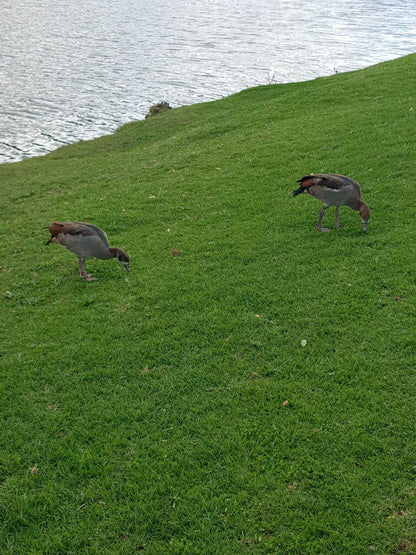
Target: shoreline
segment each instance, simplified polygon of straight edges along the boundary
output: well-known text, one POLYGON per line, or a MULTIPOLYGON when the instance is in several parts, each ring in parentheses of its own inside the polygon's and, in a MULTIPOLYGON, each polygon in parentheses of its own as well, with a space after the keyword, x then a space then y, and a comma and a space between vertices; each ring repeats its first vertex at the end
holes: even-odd
MULTIPOLYGON (((76 138, 72 141, 68 141, 68 137, 59 139, 51 136, 54 141, 62 143, 42 153, 34 153, 19 159, 5 160, 0 162, 0 165, 4 165, 22 162, 34 158, 45 156, 63 147, 75 144, 79 142, 87 142, 116 133, 122 127, 131 123, 142 121, 147 118, 145 114, 141 119, 134 118, 117 124, 108 132, 104 132, 96 134, 88 134, 84 137, 80 137, 76 138)), ((362 68, 353 69, 342 72, 335 71, 327 75, 321 75, 308 79, 296 81, 278 82, 272 82, 261 84, 255 84, 234 92, 225 96, 218 95, 218 98, 200 101, 189 104, 176 105, 172 106, 174 109, 201 104, 209 103, 238 94, 246 90, 253 89, 264 86, 272 85, 281 86, 299 83, 306 83, 320 79, 328 78, 334 75, 342 75, 376 66, 385 63, 403 58, 413 54, 407 54, 397 58, 381 61, 362 68)), ((155 103, 162 101, 167 101, 170 105, 170 99, 157 99, 155 103)), ((12 148, 18 148, 12 145, 8 145, 4 140, 3 144, 12 148)), ((153 104, 149 104, 147 108, 148 111, 153 104)))

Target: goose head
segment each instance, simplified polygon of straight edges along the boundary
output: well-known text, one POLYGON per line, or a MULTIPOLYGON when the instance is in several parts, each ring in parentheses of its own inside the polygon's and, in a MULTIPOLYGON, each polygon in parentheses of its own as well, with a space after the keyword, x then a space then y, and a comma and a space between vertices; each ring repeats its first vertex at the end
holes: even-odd
POLYGON ((115 258, 124 266, 125 270, 129 272, 130 270, 130 258, 128 254, 126 252, 119 248, 115 247, 110 247, 109 249, 113 256, 115 258))

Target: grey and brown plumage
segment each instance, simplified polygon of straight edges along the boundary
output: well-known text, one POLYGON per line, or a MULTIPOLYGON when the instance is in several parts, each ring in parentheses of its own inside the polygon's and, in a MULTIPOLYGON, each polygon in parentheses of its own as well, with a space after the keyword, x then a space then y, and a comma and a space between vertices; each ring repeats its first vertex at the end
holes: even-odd
POLYGON ((84 264, 87 257, 94 257, 100 259, 105 259, 115 258, 124 265, 125 269, 129 272, 129 255, 124 251, 116 247, 110 247, 107 236, 104 231, 97 226, 93 224, 82 222, 52 222, 49 227, 51 237, 47 243, 55 242, 63 246, 77 255, 78 257, 80 269, 80 276, 84 278, 88 281, 92 281, 98 279, 93 277, 85 272, 84 264))
POLYGON ((364 233, 367 229, 367 225, 370 217, 370 211, 368 205, 361 200, 361 190, 359 184, 351 178, 343 175, 333 174, 310 174, 297 181, 300 185, 298 189, 293 192, 293 197, 305 192, 320 200, 323 204, 316 228, 320 231, 328 231, 328 228, 321 228, 322 219, 327 208, 331 206, 335 206, 335 228, 338 229, 339 225, 339 207, 344 205, 349 206, 352 210, 359 211, 361 217, 364 233))

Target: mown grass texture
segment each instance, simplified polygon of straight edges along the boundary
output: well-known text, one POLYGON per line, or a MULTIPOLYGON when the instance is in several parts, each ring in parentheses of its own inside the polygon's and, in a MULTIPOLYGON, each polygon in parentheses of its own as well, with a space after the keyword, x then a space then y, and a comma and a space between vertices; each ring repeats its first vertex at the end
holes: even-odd
MULTIPOLYGON (((62 148, 44 157, 1 166, 1 286, 2 322, 1 373, 0 550, 5 553, 202 553, 411 553, 416 551, 415 344, 415 278, 414 173, 416 55, 361 70, 298 84, 261 86, 215 102, 185 107, 125 126, 111 136, 62 148), (357 179, 372 212, 367 234, 362 234, 359 214, 342 207, 339 230, 320 234, 315 228, 321 203, 305 195, 291 198, 298 178, 311 172, 343 173, 357 179), (77 257, 57 245, 45 245, 49 221, 92 221, 106 231, 111 243, 132 255, 129 275, 116 261, 87 260, 86 269, 100 280, 89 284, 78 277, 77 257)), ((327 210, 323 224, 333 228, 333 210, 327 210)))

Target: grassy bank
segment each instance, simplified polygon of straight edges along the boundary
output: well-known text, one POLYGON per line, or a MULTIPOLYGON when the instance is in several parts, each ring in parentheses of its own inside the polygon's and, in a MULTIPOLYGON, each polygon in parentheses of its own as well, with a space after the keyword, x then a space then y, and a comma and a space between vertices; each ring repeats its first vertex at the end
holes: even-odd
MULTIPOLYGON (((0 549, 2 553, 88 554, 99 553, 193 554, 272 553, 416 553, 416 454, 415 229, 414 221, 416 107, 414 83, 416 55, 359 71, 297 84, 274 85, 251 89, 216 102, 186 107, 125 126, 112 136, 59 149, 47 156, 0 167, 1 199, 1 301, 2 307, 0 469, 0 549), (372 212, 367 234, 362 234, 360 216, 347 208, 341 209, 339 230, 321 234, 314 230, 321 204, 306 195, 291 198, 296 179, 310 172, 346 173, 358 181, 372 212), (46 245, 48 224, 52 219, 91 221, 106 230, 112 243, 132 255, 129 275, 114 261, 88 260, 86 266, 100 281, 88 283, 78 277, 77 257, 57 245, 46 245)), ((333 210, 328 210, 323 223, 333 226, 333 210)))

